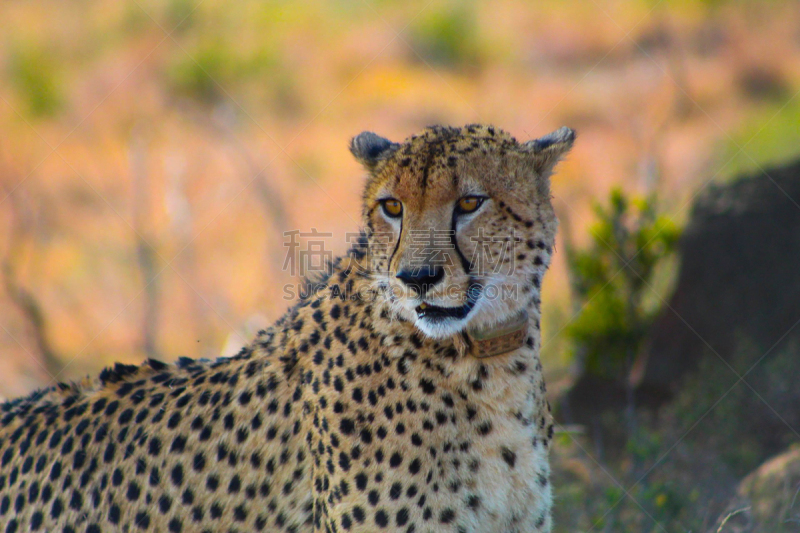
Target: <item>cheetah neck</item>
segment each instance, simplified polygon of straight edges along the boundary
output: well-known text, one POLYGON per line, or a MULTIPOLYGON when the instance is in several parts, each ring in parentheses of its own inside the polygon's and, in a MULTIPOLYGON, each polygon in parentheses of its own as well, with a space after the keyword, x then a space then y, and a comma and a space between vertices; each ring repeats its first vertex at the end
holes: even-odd
POLYGON ((527 334, 529 318, 527 311, 523 310, 521 312, 498 325, 488 328, 475 329, 467 331, 467 335, 471 342, 470 354, 481 359, 509 353, 520 348, 524 345, 527 334))

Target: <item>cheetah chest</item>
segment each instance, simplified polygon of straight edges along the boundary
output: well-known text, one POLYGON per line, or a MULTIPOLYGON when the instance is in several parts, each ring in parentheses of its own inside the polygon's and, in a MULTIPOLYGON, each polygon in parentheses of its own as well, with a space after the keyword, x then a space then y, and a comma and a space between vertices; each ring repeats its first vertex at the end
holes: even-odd
POLYGON ((505 532, 522 531, 540 531, 548 517, 551 500, 549 477, 548 450, 538 423, 523 424, 517 417, 495 417, 492 421, 492 431, 490 435, 477 436, 473 441, 473 457, 479 462, 476 475, 464 478, 470 494, 467 498, 467 507, 475 516, 475 531, 501 531, 505 532))
POLYGON ((372 405, 367 394, 362 403, 342 400, 334 403, 333 412, 341 414, 329 422, 330 434, 321 433, 320 466, 330 474, 328 498, 334 522, 351 531, 372 531, 376 527, 402 526, 395 531, 496 533, 547 531, 551 501, 545 424, 549 417, 543 413, 543 402, 532 394, 528 379, 517 388, 505 386, 502 401, 486 401, 449 391, 446 387, 433 385, 422 377, 423 395, 377 394, 372 405))

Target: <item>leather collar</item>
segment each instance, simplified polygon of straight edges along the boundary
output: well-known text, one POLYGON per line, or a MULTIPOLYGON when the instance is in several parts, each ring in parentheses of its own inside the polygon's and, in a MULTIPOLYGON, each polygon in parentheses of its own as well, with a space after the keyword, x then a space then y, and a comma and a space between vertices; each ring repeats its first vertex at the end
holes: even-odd
POLYGON ((529 317, 526 310, 522 310, 522 312, 497 325, 490 328, 477 330, 468 330, 467 335, 471 343, 470 353, 477 358, 487 358, 507 353, 520 348, 524 345, 527 335, 528 321, 529 317))

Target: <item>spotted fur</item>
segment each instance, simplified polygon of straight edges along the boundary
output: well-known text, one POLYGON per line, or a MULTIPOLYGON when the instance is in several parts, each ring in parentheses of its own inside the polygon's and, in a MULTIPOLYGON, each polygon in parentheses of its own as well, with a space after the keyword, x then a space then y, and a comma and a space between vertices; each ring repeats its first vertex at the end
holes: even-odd
MULTIPOLYGON (((551 529, 548 451, 554 434, 540 363, 539 286, 552 254, 556 222, 550 203, 548 177, 554 164, 573 142, 570 130, 522 144, 489 125, 459 128, 432 127, 400 144, 373 135, 357 137, 350 149, 370 172, 364 198, 364 234, 347 255, 335 261, 314 291, 234 357, 214 361, 182 359, 170 366, 150 359, 140 366, 115 365, 90 382, 64 384, 3 404, 0 413, 0 531, 109 532, 113 531, 424 532, 547 532, 551 529), (477 305, 465 319, 432 330, 414 316, 415 295, 393 295, 395 279, 391 274, 408 259, 409 243, 377 210, 382 194, 403 201, 405 227, 454 229, 446 283, 459 287, 474 283, 523 286, 516 300, 477 305), (483 360, 471 351, 468 329, 491 324, 525 308, 531 318, 523 348, 483 360), (468 256, 481 227, 488 234, 506 235, 512 227, 521 238, 511 271, 499 278, 477 275, 458 255, 468 256), (479 190, 489 198, 478 214, 455 223, 452 212, 457 198, 479 190)), ((457 296, 431 295, 436 304, 458 304, 457 296)))

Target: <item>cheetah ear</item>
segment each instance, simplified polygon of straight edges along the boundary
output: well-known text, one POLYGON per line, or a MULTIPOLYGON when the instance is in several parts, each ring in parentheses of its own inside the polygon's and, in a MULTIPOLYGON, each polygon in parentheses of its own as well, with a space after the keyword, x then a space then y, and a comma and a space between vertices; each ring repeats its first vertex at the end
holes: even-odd
POLYGON ((390 157, 400 146, 400 145, 369 131, 364 131, 352 139, 350 143, 350 151, 355 157, 368 171, 372 171, 376 167, 378 163, 390 157))
POLYGON ((541 176, 547 177, 553 170, 556 164, 571 148, 574 142, 576 136, 575 131, 567 127, 563 127, 538 139, 532 140, 525 143, 521 147, 522 151, 531 154, 535 171, 541 176))

